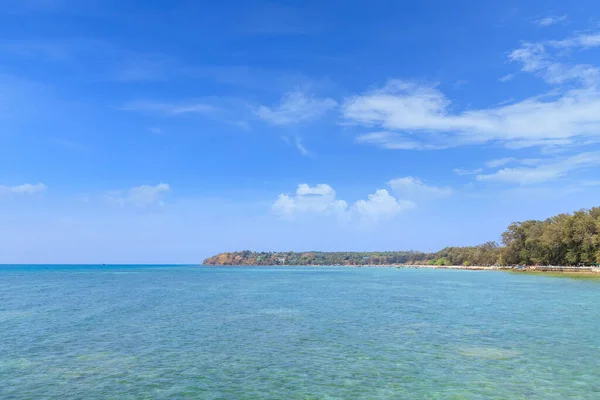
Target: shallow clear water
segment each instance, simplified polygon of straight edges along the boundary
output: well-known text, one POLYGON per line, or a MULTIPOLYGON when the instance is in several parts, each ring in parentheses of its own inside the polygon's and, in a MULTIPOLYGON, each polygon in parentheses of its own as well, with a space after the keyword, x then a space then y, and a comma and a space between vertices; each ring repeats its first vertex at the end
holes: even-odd
POLYGON ((367 268, 259 268, 23 266, 0 268, 0 398, 5 399, 145 399, 549 399, 600 399, 600 282, 490 272, 367 268))

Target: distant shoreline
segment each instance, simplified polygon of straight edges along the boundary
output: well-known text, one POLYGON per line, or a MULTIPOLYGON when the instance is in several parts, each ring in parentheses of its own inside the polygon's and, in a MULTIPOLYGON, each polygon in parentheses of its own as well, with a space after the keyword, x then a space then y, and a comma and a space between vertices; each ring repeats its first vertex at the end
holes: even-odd
POLYGON ((272 267, 276 268, 283 267, 312 267, 316 268, 323 267, 369 268, 423 269, 457 270, 480 271, 500 271, 527 274, 531 275, 564 276, 581 276, 598 277, 600 280, 600 268, 596 267, 547 266, 523 266, 521 270, 517 267, 499 266, 441 266, 413 264, 395 264, 385 265, 375 264, 371 265, 367 264, 361 265, 290 265, 286 264, 270 265, 223 265, 201 264, 205 267, 272 267))

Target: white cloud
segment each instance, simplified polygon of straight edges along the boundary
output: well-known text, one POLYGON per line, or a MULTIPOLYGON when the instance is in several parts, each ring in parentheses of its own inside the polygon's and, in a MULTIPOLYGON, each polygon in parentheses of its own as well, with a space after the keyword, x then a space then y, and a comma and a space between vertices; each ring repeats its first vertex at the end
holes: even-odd
MULTIPOLYGON (((251 111, 246 102, 238 98, 212 96, 194 100, 170 102, 152 101, 143 100, 127 102, 120 107, 120 110, 146 113, 168 117, 198 116, 225 124, 244 130, 250 130, 250 125, 245 119, 251 117, 251 111)), ((154 133, 160 133, 159 128, 151 127, 150 130, 154 133)))
POLYGON ((546 50, 543 44, 537 43, 530 43, 526 42, 519 48, 511 52, 508 57, 510 61, 517 61, 523 63, 522 70, 526 72, 535 72, 547 66, 546 56, 547 58, 546 50))
POLYGON ((513 62, 518 62, 522 63, 522 71, 532 73, 545 80, 548 84, 559 85, 571 81, 578 82, 586 86, 590 86, 595 84, 599 81, 600 71, 596 67, 584 64, 568 65, 556 61, 556 57, 549 53, 547 47, 541 43, 534 43, 524 42, 521 47, 509 53, 509 60, 513 62))
POLYGON ((463 176, 468 175, 473 175, 482 172, 482 169, 480 168, 470 170, 468 169, 460 168, 456 168, 452 170, 455 174, 463 176))
POLYGON ((8 186, 0 185, 0 195, 5 194, 33 194, 42 192, 48 189, 46 185, 42 183, 36 184, 25 184, 14 186, 8 186))
POLYGON ((284 95, 279 106, 271 108, 263 105, 255 110, 255 114, 260 118, 273 125, 292 125, 318 118, 337 106, 337 102, 330 98, 317 98, 299 91, 294 91, 284 95))
POLYGON ((584 138, 600 138, 600 94, 594 90, 571 90, 561 95, 545 99, 536 97, 511 104, 492 108, 453 113, 450 107, 451 103, 437 88, 398 81, 391 81, 381 89, 348 99, 343 106, 344 117, 351 122, 368 127, 381 127, 386 131, 366 134, 358 137, 357 142, 374 144, 389 149, 433 149, 494 142, 499 142, 511 148, 565 145, 584 138))
POLYGON ((505 168, 490 174, 477 175, 476 179, 479 181, 494 181, 511 183, 515 183, 523 185, 541 183, 558 179, 565 176, 570 172, 576 170, 599 166, 600 164, 600 152, 587 152, 568 157, 543 161, 537 160, 538 165, 531 167, 527 167, 505 168))
POLYGON ((551 45, 560 48, 583 48, 585 49, 600 46, 600 33, 584 33, 586 34, 581 34, 562 40, 553 41, 547 42, 551 45))
MULTIPOLYGON (((31 39, 5 39, 0 42, 0 47, 3 52, 9 52, 18 57, 28 58, 51 63, 62 69, 63 73, 88 79, 123 82, 163 81, 171 77, 187 74, 187 68, 175 59, 160 53, 149 53, 130 50, 103 40, 85 38, 72 35, 72 37, 31 39)), ((73 9, 76 3, 91 3, 89 2, 70 1, 69 9, 73 9)))
MULTIPOLYGON (((390 149, 415 150, 428 150, 491 143, 501 144, 508 148, 572 146, 600 140, 600 69, 593 65, 581 64, 568 65, 557 60, 565 54, 560 48, 577 46, 587 48, 600 44, 600 36, 588 34, 573 37, 564 41, 533 43, 526 42, 508 55, 509 61, 521 63, 521 71, 533 74, 554 87, 549 92, 522 100, 493 106, 460 111, 455 108, 449 98, 435 85, 420 84, 403 80, 390 80, 382 87, 346 99, 341 107, 343 116, 347 122, 372 130, 358 136, 356 141, 390 149)), ((501 80, 507 80, 513 77, 508 75, 501 80)))
POLYGON ((287 144, 291 146, 294 146, 302 156, 309 157, 313 157, 314 155, 312 152, 305 147, 303 141, 301 137, 297 137, 293 138, 293 142, 290 137, 285 136, 281 136, 281 139, 287 144))
POLYGON ((489 168, 495 168, 506 165, 510 163, 517 163, 525 165, 534 165, 538 164, 543 160, 537 159, 520 159, 513 157, 508 157, 504 158, 496 159, 485 162, 485 166, 489 168))
POLYGON ((479 175, 475 178, 479 181, 498 181, 522 184, 529 184, 540 183, 556 179, 565 175, 566 172, 559 168, 554 168, 554 166, 542 166, 544 167, 532 168, 506 168, 491 174, 485 175, 479 175))
POLYGON ((394 179, 388 182, 394 193, 403 198, 414 200, 427 200, 435 198, 441 198, 450 196, 453 192, 452 188, 448 187, 441 187, 428 185, 419 179, 410 176, 406 177, 394 179))
POLYGON ((320 16, 314 15, 306 14, 306 10, 295 9, 275 2, 270 2, 261 7, 254 7, 244 14, 246 18, 236 27, 246 34, 265 35, 303 35, 318 32, 320 29, 318 21, 320 16))
POLYGON ((499 79, 502 82, 506 82, 511 81, 514 77, 515 75, 511 73, 503 76, 499 79))
POLYGON ((512 157, 505 157, 507 158, 503 158, 491 160, 485 163, 486 166, 490 168, 494 168, 502 166, 512 162, 516 161, 516 158, 512 157))
POLYGON ((367 200, 358 200, 350 206, 346 201, 336 198, 336 192, 332 187, 326 184, 319 184, 313 187, 306 184, 300 184, 297 189, 294 197, 281 193, 272 207, 274 213, 282 217, 290 219, 303 215, 332 216, 346 220, 355 218, 361 220, 376 221, 386 219, 391 219, 400 213, 416 206, 413 202, 406 200, 398 200, 392 196, 384 189, 379 189, 374 194, 369 194, 367 200))
POLYGON ((246 121, 242 120, 237 120, 239 121, 231 121, 229 122, 230 124, 239 128, 243 130, 250 130, 251 128, 250 124, 246 121))
POLYGON ((356 143, 365 144, 372 144, 382 148, 396 150, 431 150, 444 148, 446 146, 442 144, 431 144, 410 139, 403 135, 394 132, 385 131, 381 132, 373 132, 357 136, 356 143))
POLYGON ((295 140, 295 145, 298 150, 302 156, 308 157, 312 156, 312 153, 304 146, 301 138, 300 137, 296 137, 295 140))
POLYGON ((147 207, 155 204, 159 205, 163 205, 162 198, 164 194, 170 191, 170 185, 163 183, 153 186, 145 185, 134 187, 124 191, 110 191, 105 193, 105 198, 120 205, 131 205, 141 207, 147 207))
POLYGON ((535 24, 541 27, 546 27, 557 24, 565 22, 567 19, 567 15, 564 15, 560 16, 548 16, 534 21, 535 24))
POLYGON ((360 200, 354 203, 352 207, 352 211, 359 215, 361 218, 371 220, 391 219, 403 211, 416 207, 413 202, 405 200, 398 200, 389 194, 387 190, 383 189, 379 189, 373 194, 369 194, 367 200, 360 200))
POLYGON ((329 215, 342 214, 347 211, 348 205, 345 201, 336 199, 336 192, 332 187, 326 184, 319 184, 315 187, 311 187, 306 184, 300 184, 297 189, 295 196, 289 196, 285 194, 280 194, 278 199, 273 205, 273 211, 280 216, 291 217, 296 214, 311 213, 329 215))
POLYGON ((131 111, 158 112, 170 115, 176 115, 192 113, 198 113, 203 114, 215 112, 219 109, 209 104, 201 103, 173 104, 148 101, 135 101, 124 104, 121 108, 122 110, 131 111))

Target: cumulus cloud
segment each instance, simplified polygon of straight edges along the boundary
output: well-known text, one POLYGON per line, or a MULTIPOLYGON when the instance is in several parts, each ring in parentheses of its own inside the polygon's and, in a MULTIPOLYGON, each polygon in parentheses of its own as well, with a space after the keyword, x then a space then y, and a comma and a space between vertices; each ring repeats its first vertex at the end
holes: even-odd
POLYGON ((524 185, 534 184, 547 182, 561 178, 567 175, 571 171, 600 166, 600 152, 587 152, 568 157, 546 160, 538 160, 537 165, 530 167, 525 167, 521 166, 512 168, 504 168, 493 173, 477 175, 476 179, 479 181, 490 181, 512 183, 524 185))
POLYGON ((546 27, 557 24, 567 21, 567 15, 563 15, 561 16, 548 16, 534 21, 535 24, 541 27, 546 27))
POLYGON ((277 107, 270 107, 262 105, 255 110, 255 114, 260 118, 273 125, 291 125, 316 119, 337 106, 337 102, 330 98, 318 98, 300 91, 294 91, 284 95, 280 103, 277 107))
POLYGON ((295 214, 312 213, 328 215, 335 214, 342 214, 347 211, 348 205, 345 201, 336 199, 336 192, 332 187, 326 184, 319 184, 313 187, 306 184, 300 184, 297 188, 295 196, 289 196, 285 194, 280 194, 278 199, 273 205, 273 211, 278 215, 290 217, 295 214))
POLYGON ((123 206, 126 205, 130 205, 140 207, 147 207, 153 205, 163 205, 162 199, 163 195, 171 190, 169 185, 165 183, 161 183, 155 186, 145 185, 130 188, 129 190, 111 191, 105 193, 105 198, 109 201, 123 206))
POLYGON ((46 190, 47 186, 43 183, 33 184, 27 184, 29 183, 15 186, 10 186, 0 185, 0 194, 33 194, 42 192, 46 190))
POLYGON ((272 207, 274 213, 282 217, 290 219, 304 215, 334 216, 344 220, 355 219, 373 221, 391 219, 400 213, 415 206, 413 202, 406 200, 399 200, 394 197, 385 189, 379 189, 374 194, 369 194, 367 199, 359 200, 350 205, 345 200, 337 199, 335 190, 327 184, 319 184, 313 187, 306 184, 300 184, 297 189, 295 195, 291 196, 281 193, 272 207))
POLYGON ((370 220, 391 219, 403 211, 416 207, 413 202, 406 200, 398 200, 389 194, 388 190, 380 189, 373 194, 369 194, 367 200, 359 200, 353 205, 351 210, 363 218, 370 220))

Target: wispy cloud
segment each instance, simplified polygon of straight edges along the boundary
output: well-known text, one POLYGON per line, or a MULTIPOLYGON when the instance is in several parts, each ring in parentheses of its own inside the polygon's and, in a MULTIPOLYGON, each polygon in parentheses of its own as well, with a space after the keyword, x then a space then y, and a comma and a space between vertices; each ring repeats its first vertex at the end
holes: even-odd
POLYGON ((567 21, 568 17, 567 15, 555 16, 557 15, 552 15, 546 17, 535 20, 534 23, 538 26, 542 27, 546 27, 557 24, 563 23, 567 21))
POLYGON ((520 62, 522 65, 522 71, 532 73, 543 79, 548 83, 554 85, 558 85, 570 82, 574 82, 589 86, 595 85, 600 80, 600 70, 596 67, 586 64, 568 65, 557 61, 556 56, 549 53, 546 45, 542 43, 534 43, 524 42, 521 47, 513 51, 509 55, 509 60, 515 62, 520 62))
POLYGON ((428 200, 447 197, 453 194, 452 188, 429 185, 417 178, 410 176, 406 177, 394 179, 388 182, 388 184, 392 189, 394 193, 402 198, 418 201, 428 200))
POLYGON ((581 48, 586 49, 600 46, 600 32, 593 33, 582 33, 563 40, 559 40, 549 41, 548 43, 552 46, 560 48, 581 48))
MULTIPOLYGON (((575 146, 600 140, 600 90, 600 69, 593 65, 581 64, 569 65, 558 60, 564 55, 559 48, 572 47, 589 48, 600 44, 600 35, 586 34, 555 42, 525 42, 507 56, 510 61, 521 64, 521 70, 542 79, 551 86, 550 91, 522 100, 483 108, 461 111, 456 109, 449 98, 435 85, 397 79, 390 80, 382 87, 345 99, 341 108, 346 122, 372 130, 358 136, 355 141, 389 149, 412 150, 430 150, 462 146, 495 143, 513 149, 531 147, 554 148, 558 146, 575 146)), ((507 74, 503 80, 512 79, 507 74)))
POLYGON ((105 74, 106 78, 110 80, 125 82, 158 81, 162 81, 176 76, 180 77, 183 76, 183 67, 179 65, 172 59, 164 55, 156 54, 145 54, 140 52, 128 51, 121 51, 115 55, 117 58, 114 63, 105 74))
POLYGON ((492 181, 518 184, 523 185, 535 184, 552 181, 566 176, 569 172, 588 168, 600 166, 600 152, 587 152, 568 157, 539 161, 538 165, 531 167, 525 167, 505 168, 490 174, 477 175, 476 179, 479 181, 492 181))
POLYGON ((579 136, 598 136, 598 131, 590 129, 591 125, 600 124, 600 115, 595 111, 600 104, 600 98, 596 92, 570 92, 561 97, 547 101, 537 98, 532 98, 521 102, 494 108, 470 111, 454 114, 449 111, 450 101, 435 87, 418 85, 401 81, 391 81, 382 89, 349 99, 344 103, 343 112, 346 119, 359 125, 372 126, 380 126, 387 131, 363 135, 358 138, 359 142, 376 144, 386 148, 405 149, 432 149, 498 141, 514 147, 522 147, 567 144, 579 136))
POLYGON ((218 108, 206 103, 184 103, 176 104, 164 103, 149 101, 135 101, 126 103, 120 107, 123 110, 128 111, 157 112, 169 115, 175 115, 195 113, 204 114, 215 112, 218 108))
POLYGON ((328 79, 316 80, 301 73, 295 70, 278 67, 273 67, 269 68, 244 65, 196 65, 192 66, 185 66, 184 71, 181 73, 194 79, 206 79, 224 85, 250 90, 257 93, 280 94, 290 91, 290 88, 302 88, 306 92, 310 87, 313 90, 328 88, 331 84, 328 79))
POLYGON ((483 171, 481 168, 473 169, 456 168, 452 171, 456 174, 462 176, 470 175, 474 175, 479 173, 483 171))
POLYGON ((35 13, 55 15, 53 14, 76 15, 80 15, 98 17, 108 17, 117 15, 114 9, 113 1, 97 0, 91 1, 69 0, 3 0, 0 13, 5 12, 5 13, 18 15, 35 13))
POLYGON ((281 136, 281 139, 287 144, 296 148, 301 155, 307 157, 313 157, 314 155, 313 153, 306 148, 301 137, 297 136, 293 138, 291 138, 287 136, 281 136))
POLYGON ((263 7, 257 8, 247 13, 245 20, 239 27, 240 32, 246 34, 272 36, 279 36, 302 35, 318 32, 320 29, 317 23, 319 15, 306 15, 306 8, 300 9, 273 3, 266 3, 263 7))
POLYGON ((294 91, 285 94, 281 100, 280 104, 275 107, 261 106, 256 109, 255 113, 258 117, 271 124, 280 126, 296 124, 313 120, 324 115, 326 113, 337 106, 337 102, 330 98, 318 98, 312 95, 299 91, 294 91))
POLYGON ((305 147, 301 138, 300 137, 296 137, 295 140, 295 145, 298 150, 302 156, 309 157, 313 156, 313 154, 305 147))
POLYGON ((7 194, 27 195, 39 193, 47 190, 47 186, 43 183, 33 184, 27 184, 29 183, 15 186, 10 186, 0 185, 0 195, 7 194))
POLYGON ((0 50, 19 58, 34 59, 37 63, 58 66, 76 78, 97 81, 137 82, 144 81, 159 81, 174 77, 187 76, 186 68, 173 58, 167 55, 159 53, 152 53, 124 48, 106 41, 84 37, 56 37, 52 38, 16 39, 5 39, 0 41, 0 50))
POLYGON ((371 144, 385 149, 398 150, 433 150, 448 147, 446 144, 440 143, 429 143, 413 139, 406 135, 390 131, 384 131, 380 132, 374 132, 358 135, 355 140, 358 144, 371 144))
POLYGON ((600 180, 585 180, 580 183, 584 186, 600 186, 600 180))
POLYGON ((512 163, 516 163, 524 165, 530 165, 528 166, 540 164, 542 160, 535 158, 521 159, 514 157, 506 157, 502 158, 490 160, 485 163, 486 167, 491 168, 495 168, 506 165, 512 163))
POLYGON ((130 205, 140 207, 146 207, 154 205, 163 206, 163 195, 171 191, 169 184, 161 183, 154 186, 148 185, 133 187, 127 190, 107 191, 104 196, 107 201, 123 206, 130 205))
POLYGON ((503 158, 491 160, 485 163, 486 166, 490 168, 494 168, 506 165, 517 160, 515 157, 507 157, 503 158))
POLYGON ((8 12, 10 14, 18 14, 36 12, 48 12, 52 13, 65 10, 70 4, 77 8, 77 2, 68 0, 4 0, 2 6, 4 12, 8 12))
POLYGON ((343 114, 346 120, 358 125, 382 128, 386 131, 360 135, 356 140, 360 143, 371 143, 387 149, 425 150, 495 142, 501 143, 510 148, 567 145, 583 140, 600 138, 600 93, 592 89, 582 90, 571 90, 561 95, 549 98, 535 97, 511 104, 492 108, 452 113, 449 99, 435 87, 418 85, 401 81, 391 81, 381 89, 348 99, 343 106, 343 114))
POLYGON ((67 149, 75 151, 81 151, 86 149, 86 146, 76 141, 68 139, 60 138, 55 138, 55 139, 51 141, 58 146, 67 149))
MULTIPOLYGON (((251 110, 247 103, 241 99, 222 97, 208 97, 194 100, 169 102, 164 101, 142 100, 131 101, 123 104, 119 107, 120 110, 127 111, 145 113, 167 117, 199 116, 243 130, 250 130, 251 126, 246 119, 252 119, 251 110)), ((162 130, 156 127, 150 127, 149 130, 154 133, 160 133, 162 130)))

